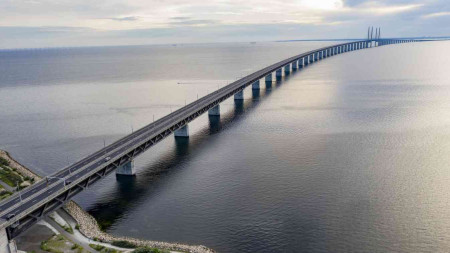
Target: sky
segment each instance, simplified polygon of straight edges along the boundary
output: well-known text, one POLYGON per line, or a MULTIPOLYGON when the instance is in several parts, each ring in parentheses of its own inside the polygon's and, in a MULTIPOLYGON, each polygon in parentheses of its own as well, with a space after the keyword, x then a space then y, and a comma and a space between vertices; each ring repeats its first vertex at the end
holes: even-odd
POLYGON ((115 45, 195 43, 268 41, 304 39, 324 39, 363 38, 367 33, 367 26, 381 27, 381 37, 439 36, 450 36, 450 0, 265 0, 126 0, 0 0, 0 48, 32 48, 55 47, 115 45))

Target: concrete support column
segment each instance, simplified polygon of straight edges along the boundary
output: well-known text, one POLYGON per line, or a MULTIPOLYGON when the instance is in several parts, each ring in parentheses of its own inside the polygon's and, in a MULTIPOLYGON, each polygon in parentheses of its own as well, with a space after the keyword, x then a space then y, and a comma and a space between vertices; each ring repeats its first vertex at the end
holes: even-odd
POLYGON ((6 229, 1 229, 0 232, 0 252, 10 253, 9 252, 9 243, 6 231, 6 229))
POLYGON ((220 116, 220 106, 219 104, 214 107, 208 110, 208 115, 213 116, 220 116))
POLYGON ((276 71, 276 78, 279 79, 282 77, 282 68, 278 69, 276 71))
POLYGON ((314 61, 314 59, 313 54, 309 54, 311 55, 308 55, 309 61, 308 59, 308 64, 315 62, 314 61))
POLYGON ((267 75, 265 77, 265 82, 272 82, 272 73, 271 73, 267 75))
POLYGON ((303 68, 304 66, 304 59, 306 58, 302 57, 304 58, 300 58, 299 61, 299 69, 303 68))
MULTIPOLYGON (((135 175, 134 162, 133 160, 132 160, 120 166, 116 169, 116 175, 124 175, 131 176, 135 175)), ((176 132, 175 133, 176 135, 176 132)))
POLYGON ((242 89, 241 91, 240 91, 235 94, 234 95, 234 100, 243 100, 244 98, 244 93, 242 89))
POLYGON ((259 80, 255 81, 252 85, 252 90, 259 90, 260 88, 260 81, 259 80))
POLYGON ((314 56, 314 60, 315 62, 318 61, 318 54, 320 53, 317 52, 313 54, 314 56))
POLYGON ((293 71, 297 70, 298 66, 298 60, 297 60, 293 62, 292 63, 292 69, 293 71))
POLYGON ((186 125, 182 127, 181 128, 176 130, 174 134, 176 138, 177 137, 189 137, 189 129, 188 125, 186 125))
POLYGON ((292 64, 288 64, 284 66, 284 69, 285 75, 289 75, 291 67, 290 65, 292 64))

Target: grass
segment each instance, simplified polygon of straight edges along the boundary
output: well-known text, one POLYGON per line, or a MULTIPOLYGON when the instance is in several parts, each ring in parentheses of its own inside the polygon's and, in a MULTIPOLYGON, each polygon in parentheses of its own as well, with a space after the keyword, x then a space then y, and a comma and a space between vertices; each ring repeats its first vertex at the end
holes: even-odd
POLYGON ((103 251, 101 250, 105 249, 105 247, 101 245, 95 244, 89 244, 90 247, 97 251, 103 251))
POLYGON ((42 250, 53 253, 65 253, 57 248, 63 248, 65 245, 65 238, 61 235, 57 235, 46 241, 42 241, 40 247, 42 250))
POLYGON ((100 245, 96 244, 89 244, 90 247, 99 252, 104 253, 117 253, 121 252, 114 249, 105 247, 105 246, 100 245))
POLYGON ((164 250, 155 248, 145 247, 141 247, 136 249, 131 253, 168 253, 171 251, 167 250, 164 250))
POLYGON ((71 250, 78 250, 75 252, 80 253, 84 252, 83 251, 83 247, 79 246, 81 245, 75 244, 71 247, 71 250))
POLYGON ((0 200, 2 200, 10 196, 11 194, 12 196, 12 193, 8 191, 2 191, 4 192, 0 193, 0 200))
POLYGON ((1 180, 7 184, 12 187, 16 187, 18 183, 19 185, 23 182, 23 181, 22 177, 8 168, 3 167, 3 169, 0 169, 0 180, 1 180))
POLYGON ((5 159, 6 158, 0 157, 0 165, 3 166, 9 166, 9 162, 5 159))
POLYGON ((73 230, 71 226, 63 225, 62 228, 67 232, 71 234, 74 234, 73 230))
POLYGON ((66 239, 63 235, 59 234, 52 237, 48 240, 41 242, 40 246, 41 250, 53 253, 64 253, 68 252, 75 253, 83 253, 84 251, 83 247, 70 241, 66 239))
POLYGON ((123 248, 134 248, 138 247, 136 245, 132 243, 127 241, 122 240, 120 241, 114 241, 111 243, 114 247, 115 246, 123 248))

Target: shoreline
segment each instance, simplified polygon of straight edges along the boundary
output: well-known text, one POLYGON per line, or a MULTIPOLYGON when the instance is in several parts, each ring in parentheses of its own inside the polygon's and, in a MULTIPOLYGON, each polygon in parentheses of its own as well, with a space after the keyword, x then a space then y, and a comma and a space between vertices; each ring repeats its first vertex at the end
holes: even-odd
MULTIPOLYGON (((139 247, 144 247, 144 246, 169 250, 196 253, 215 253, 215 251, 202 245, 189 245, 178 243, 163 242, 157 241, 145 240, 128 237, 120 237, 109 234, 101 230, 96 219, 82 208, 74 200, 70 200, 62 207, 76 222, 79 226, 79 232, 88 239, 93 240, 98 240, 104 243, 111 243, 114 241, 126 241, 134 244, 139 247)), ((0 149, 0 157, 2 157, 9 161, 11 165, 15 167, 18 171, 24 175, 34 178, 36 182, 43 179, 33 171, 14 160, 8 152, 0 149)))
POLYGON ((36 182, 42 179, 40 175, 37 174, 33 171, 29 169, 25 166, 20 163, 13 158, 7 151, 3 150, 0 149, 0 157, 1 157, 7 160, 10 164, 10 166, 16 168, 19 173, 25 176, 27 176, 31 178, 34 178, 35 182, 36 182))

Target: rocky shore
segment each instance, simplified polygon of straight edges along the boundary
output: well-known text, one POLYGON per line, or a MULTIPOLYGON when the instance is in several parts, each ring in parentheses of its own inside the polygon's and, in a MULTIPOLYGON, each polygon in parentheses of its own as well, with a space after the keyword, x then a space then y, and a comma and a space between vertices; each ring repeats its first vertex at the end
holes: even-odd
POLYGON ((35 182, 36 182, 41 179, 41 177, 12 158, 9 154, 9 153, 3 150, 0 150, 0 157, 4 158, 6 160, 10 163, 10 167, 16 168, 18 172, 24 176, 27 176, 31 178, 34 178, 35 182))
MULTIPOLYGON (((69 201, 63 208, 75 219, 79 226, 79 231, 85 236, 93 240, 101 240, 99 241, 110 243, 114 241, 127 241, 141 247, 146 246, 156 248, 193 253, 214 253, 215 251, 204 246, 188 245, 176 243, 171 243, 136 239, 127 237, 117 237, 101 231, 99 226, 95 218, 81 208, 78 204, 73 201, 69 201)), ((36 174, 32 171, 14 160, 6 151, 0 150, 0 156, 5 159, 22 174, 34 178, 36 182, 41 179, 39 175, 36 174)))
POLYGON ((176 243, 171 243, 155 241, 143 240, 133 238, 125 237, 117 237, 106 233, 100 230, 99 226, 96 220, 91 215, 86 212, 78 205, 73 201, 71 201, 66 204, 65 209, 79 224, 79 231, 88 238, 95 239, 105 242, 120 241, 127 241, 136 245, 140 247, 146 246, 156 248, 167 249, 175 251, 178 251, 194 253, 214 253, 215 251, 206 247, 201 245, 197 246, 193 245, 188 245, 176 243))

